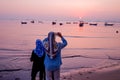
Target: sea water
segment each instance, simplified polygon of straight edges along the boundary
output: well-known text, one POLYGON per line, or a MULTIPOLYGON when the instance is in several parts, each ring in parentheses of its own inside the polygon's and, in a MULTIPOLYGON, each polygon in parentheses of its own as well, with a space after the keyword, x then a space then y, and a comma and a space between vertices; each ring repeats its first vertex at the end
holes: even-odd
MULTIPOLYGON (((52 21, 43 21, 40 24, 38 20, 35 20, 35 23, 31 23, 30 20, 26 20, 27 24, 21 24, 21 20, 1 20, 0 23, 0 72, 9 71, 17 71, 21 70, 26 71, 31 71, 32 63, 30 62, 30 58, 32 50, 35 48, 35 41, 36 39, 40 39, 42 40, 47 37, 48 32, 52 31, 57 32, 61 32, 63 36, 64 36, 68 43, 68 44, 62 51, 62 59, 63 63, 61 68, 61 72, 64 72, 69 71, 75 69, 82 68, 86 68, 93 67, 100 64, 101 61, 101 63, 104 61, 109 59, 114 60, 120 60, 120 23, 114 23, 114 25, 112 26, 104 26, 104 22, 96 22, 99 24, 96 26, 92 26, 88 24, 84 24, 84 26, 83 27, 79 27, 79 24, 73 24, 72 20, 70 24, 66 24, 66 21, 56 21, 56 25, 52 25, 52 21), (60 22, 64 23, 62 24, 64 25, 59 25, 60 22), (118 33, 115 32, 118 31, 118 33)), ((57 37, 57 41, 61 41, 59 37, 57 37)))

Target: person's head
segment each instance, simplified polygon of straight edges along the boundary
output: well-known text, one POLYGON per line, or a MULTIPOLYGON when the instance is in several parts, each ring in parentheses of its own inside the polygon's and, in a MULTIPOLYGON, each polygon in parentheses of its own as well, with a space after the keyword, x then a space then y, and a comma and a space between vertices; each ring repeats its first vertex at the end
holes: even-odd
POLYGON ((39 49, 42 45, 42 41, 40 39, 36 39, 36 49, 39 49))
POLYGON ((49 32, 48 35, 48 40, 54 42, 55 40, 55 32, 49 32))
POLYGON ((48 53, 48 56, 49 54, 51 59, 56 56, 56 52, 58 49, 57 42, 55 40, 56 33, 54 32, 49 32, 48 35, 48 51, 47 49, 48 53))
POLYGON ((44 53, 44 49, 42 41, 40 39, 36 39, 36 43, 35 41, 36 46, 34 50, 34 52, 38 57, 42 57, 44 53))

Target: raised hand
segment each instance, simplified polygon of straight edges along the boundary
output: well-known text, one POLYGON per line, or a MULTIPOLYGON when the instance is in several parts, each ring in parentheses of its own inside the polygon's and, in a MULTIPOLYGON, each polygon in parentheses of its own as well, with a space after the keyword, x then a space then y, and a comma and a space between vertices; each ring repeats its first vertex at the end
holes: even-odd
POLYGON ((59 32, 57 32, 57 35, 62 38, 62 34, 59 32))

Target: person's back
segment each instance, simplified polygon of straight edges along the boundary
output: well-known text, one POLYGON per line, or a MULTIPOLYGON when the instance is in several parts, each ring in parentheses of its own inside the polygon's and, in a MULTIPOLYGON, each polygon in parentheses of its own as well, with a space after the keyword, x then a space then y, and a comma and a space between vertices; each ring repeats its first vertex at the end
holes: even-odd
POLYGON ((67 41, 62 37, 61 33, 57 33, 56 35, 57 35, 61 38, 62 42, 62 43, 59 42, 58 44, 55 40, 55 38, 54 36, 53 38, 53 44, 54 45, 50 46, 52 44, 49 42, 52 41, 52 40, 50 40, 50 37, 49 35, 52 34, 55 36, 55 34, 54 32, 50 32, 48 35, 48 36, 49 37, 43 40, 43 41, 45 49, 46 54, 45 55, 45 60, 44 61, 46 73, 46 79, 49 80, 60 80, 60 67, 62 63, 61 56, 61 49, 62 49, 67 45, 67 41), (51 51, 49 50, 53 50, 53 52, 51 51), (49 49, 52 48, 54 49, 49 49))
POLYGON ((32 70, 31 75, 32 79, 31 77, 31 80, 35 80, 37 73, 38 72, 40 72, 39 75, 40 80, 44 80, 43 79, 45 80, 45 71, 44 62, 45 54, 43 45, 41 41, 42 40, 37 39, 36 42, 36 48, 32 51, 32 55, 31 56, 30 61, 33 62, 32 70))

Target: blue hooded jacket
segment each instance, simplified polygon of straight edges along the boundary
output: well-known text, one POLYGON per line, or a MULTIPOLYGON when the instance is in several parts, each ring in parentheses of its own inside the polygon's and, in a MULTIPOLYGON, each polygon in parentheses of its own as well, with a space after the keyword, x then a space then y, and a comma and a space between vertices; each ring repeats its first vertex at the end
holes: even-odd
MULTIPOLYGON (((62 36, 61 41, 62 39, 62 44, 61 42, 57 43, 58 47, 58 50, 57 50, 55 58, 52 59, 48 56, 46 50, 45 53, 46 53, 45 56, 44 65, 45 63, 45 68, 49 71, 53 71, 60 68, 61 64, 62 64, 61 55, 61 49, 63 49, 67 44, 67 42, 62 36)), ((43 41, 43 43, 49 40, 47 39, 49 38, 45 38, 43 41)))

